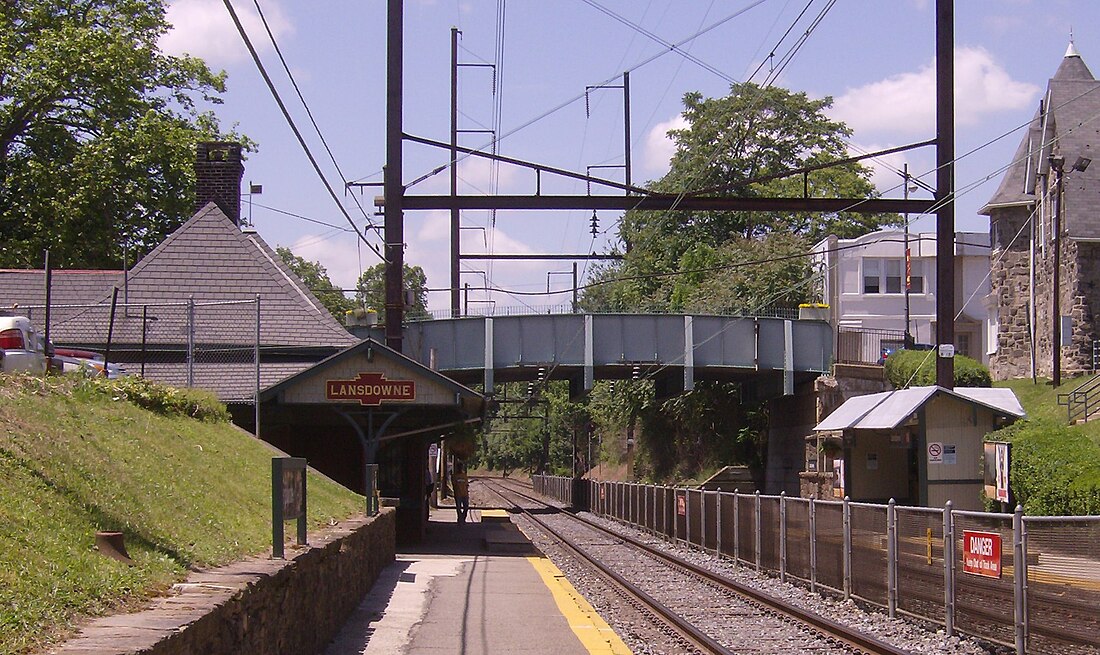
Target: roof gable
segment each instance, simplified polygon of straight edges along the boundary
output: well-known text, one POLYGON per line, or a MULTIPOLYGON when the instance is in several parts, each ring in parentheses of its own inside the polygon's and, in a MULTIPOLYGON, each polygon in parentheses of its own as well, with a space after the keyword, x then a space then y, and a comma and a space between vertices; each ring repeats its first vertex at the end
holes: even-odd
POLYGON ((161 303, 185 301, 192 296, 196 302, 247 300, 259 295, 261 300, 261 342, 271 344, 344 346, 357 342, 356 338, 343 328, 258 234, 243 232, 211 201, 131 269, 128 281, 128 296, 131 303, 161 303))

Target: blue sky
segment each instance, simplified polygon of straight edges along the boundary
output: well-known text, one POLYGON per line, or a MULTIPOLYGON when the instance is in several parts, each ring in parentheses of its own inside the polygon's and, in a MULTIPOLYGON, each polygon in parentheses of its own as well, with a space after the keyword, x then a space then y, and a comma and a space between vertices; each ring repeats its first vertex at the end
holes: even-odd
MULTIPOLYGON (((672 149, 663 133, 678 122, 682 95, 690 90, 717 97, 762 66, 757 82, 787 53, 829 1, 813 0, 801 21, 794 22, 807 0, 405 0, 405 132, 443 141, 449 138, 450 27, 462 30, 460 62, 494 62, 498 48, 498 9, 504 9, 503 65, 496 70, 496 97, 489 68, 463 68, 459 84, 460 128, 479 129, 492 125, 495 106, 499 107, 500 154, 576 171, 623 163, 622 92, 597 90, 584 103, 584 87, 611 81, 630 69, 633 181, 640 184, 664 174, 672 149), (720 25, 680 46, 694 62, 658 42, 679 43, 716 23, 720 25), (644 28, 648 36, 607 13, 644 28)), ((987 219, 975 213, 994 191, 1021 137, 1017 130, 1035 113, 1042 89, 1061 61, 1073 28, 1076 46, 1095 72, 1100 62, 1100 4, 1092 0, 956 0, 957 155, 978 149, 958 162, 956 221, 959 230, 987 231, 987 219)), ((776 84, 817 97, 833 96, 832 116, 853 128, 852 152, 874 150, 934 138, 934 0, 838 0, 779 74, 776 84)), ((325 265, 335 283, 351 288, 360 269, 380 261, 356 239, 313 171, 244 48, 221 0, 174 0, 168 11, 174 29, 161 41, 164 50, 203 56, 213 68, 228 71, 229 92, 216 111, 224 126, 235 126, 260 144, 246 164, 245 182, 264 184, 264 195, 253 197, 252 220, 264 239, 325 265), (294 218, 280 210, 331 224, 333 228, 294 218)), ((260 0, 260 6, 345 178, 378 182, 385 157, 385 0, 303 2, 260 0)), ((591 211, 463 213, 463 252, 529 253, 602 251, 615 241, 616 212, 599 212, 600 235, 590 234, 591 211)), ((449 233, 447 212, 406 213, 406 262, 424 267, 433 290, 449 285, 449 233)), ((285 102, 339 195, 343 184, 311 126, 249 0, 233 2, 285 102)), ((567 271, 571 263, 464 261, 464 282, 526 292, 546 291, 549 271, 567 271)), ((466 158, 460 165, 460 193, 488 193, 494 175, 498 193, 533 194, 535 177, 528 171, 466 158)), ((907 163, 912 174, 932 170, 933 148, 890 156, 876 168, 875 183, 885 195, 900 197, 900 177, 889 169, 907 163)), ((406 184, 447 162, 446 151, 405 144, 406 184)), ((470 294, 475 303, 546 305, 567 300, 569 295, 514 297, 499 292, 470 294)), ((543 193, 584 193, 583 183, 542 177, 543 193)), ((445 193, 449 179, 444 171, 413 187, 408 193, 445 193)), ((465 134, 459 142, 472 148, 486 144, 486 134, 465 134)), ((343 204, 362 228, 365 219, 350 197, 343 204)), ((447 293, 430 293, 431 308, 448 307, 447 293)), ((568 275, 550 275, 553 290, 569 286, 568 275)), ((370 214, 376 190, 368 187, 361 202, 370 214)), ((934 230, 934 219, 920 218, 914 229, 934 230)), ((621 169, 597 170, 598 174, 621 180, 621 169)))

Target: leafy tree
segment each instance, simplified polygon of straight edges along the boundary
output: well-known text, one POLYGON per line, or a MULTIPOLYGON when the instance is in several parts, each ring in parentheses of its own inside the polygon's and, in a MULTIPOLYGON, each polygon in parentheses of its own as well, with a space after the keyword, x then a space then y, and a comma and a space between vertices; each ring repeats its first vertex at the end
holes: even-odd
MULTIPOLYGON (((719 211, 631 211, 625 213, 619 233, 626 250, 624 260, 597 268, 593 280, 599 284, 585 292, 586 308, 626 311, 682 310, 701 303, 717 308, 745 308, 778 302, 797 303, 808 298, 809 286, 797 284, 809 276, 808 258, 792 258, 829 233, 852 238, 896 221, 896 215, 867 215, 848 212, 835 213, 719 211)), ((869 170, 854 162, 813 172, 806 176, 778 177, 790 170, 847 158, 845 139, 851 132, 843 123, 830 120, 824 113, 832 99, 815 100, 784 89, 745 83, 732 85, 729 96, 707 99, 697 92, 684 95, 686 127, 669 133, 678 145, 668 173, 649 187, 664 193, 700 192, 735 197, 828 197, 868 198, 874 195, 869 170)))
MULTIPOLYGON (((384 311, 385 303, 385 263, 379 263, 363 271, 357 283, 356 302, 360 306, 377 310, 380 314, 384 311)), ((413 300, 412 304, 405 307, 405 316, 418 317, 428 316, 427 303, 427 280, 426 275, 420 266, 410 266, 405 263, 403 278, 405 292, 412 292, 413 300)))
POLYGON ((303 282, 317 298, 339 322, 343 324, 346 312, 352 310, 355 305, 350 299, 346 297, 341 289, 332 283, 328 276, 326 268, 318 262, 310 261, 296 255, 287 247, 277 247, 276 252, 287 265, 303 282))
MULTIPOLYGON (((198 103, 218 103, 225 88, 225 73, 213 73, 200 58, 168 56, 158 51, 157 39, 168 30, 163 0, 8 0, 0 3, 0 235, 0 266, 38 266, 43 248, 49 248, 55 261, 67 267, 119 267, 128 247, 130 263, 147 253, 190 216, 193 210, 193 156, 197 141, 242 138, 222 132, 213 113, 198 110, 198 103)), ((243 138, 247 150, 255 145, 243 138)))

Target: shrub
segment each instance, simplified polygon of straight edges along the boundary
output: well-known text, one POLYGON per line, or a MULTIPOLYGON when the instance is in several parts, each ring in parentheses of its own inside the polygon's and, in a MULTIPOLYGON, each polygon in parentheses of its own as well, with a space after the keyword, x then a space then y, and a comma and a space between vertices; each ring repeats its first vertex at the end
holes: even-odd
POLYGON ((1093 443, 1081 429, 1045 420, 1032 419, 1021 421, 992 433, 986 439, 994 441, 1006 441, 1012 444, 1010 485, 1018 503, 1031 515, 1100 515, 1100 446, 1093 443))
MULTIPOLYGON (((929 351, 898 350, 891 354, 885 362, 885 371, 887 378, 895 388, 904 388, 910 386, 924 386, 936 384, 936 352, 929 351)), ((979 362, 966 356, 956 355, 954 359, 954 385, 961 387, 992 387, 992 380, 989 370, 979 362)))
POLYGON ((181 415, 209 422, 221 422, 228 421, 230 417, 226 406, 211 392, 198 389, 181 389, 134 376, 128 376, 115 379, 99 377, 85 379, 80 382, 80 387, 93 393, 110 396, 113 400, 126 400, 140 407, 166 415, 181 415))

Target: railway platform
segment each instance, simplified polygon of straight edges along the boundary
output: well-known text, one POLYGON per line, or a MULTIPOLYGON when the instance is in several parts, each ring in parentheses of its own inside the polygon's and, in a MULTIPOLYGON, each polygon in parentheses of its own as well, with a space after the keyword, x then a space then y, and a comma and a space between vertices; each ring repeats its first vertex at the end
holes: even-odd
POLYGON ((326 655, 401 653, 408 655, 519 653, 553 653, 557 655, 624 654, 630 650, 550 561, 541 555, 500 510, 471 509, 467 523, 458 525, 453 507, 431 508, 426 538, 422 544, 399 552, 326 651, 326 655))

